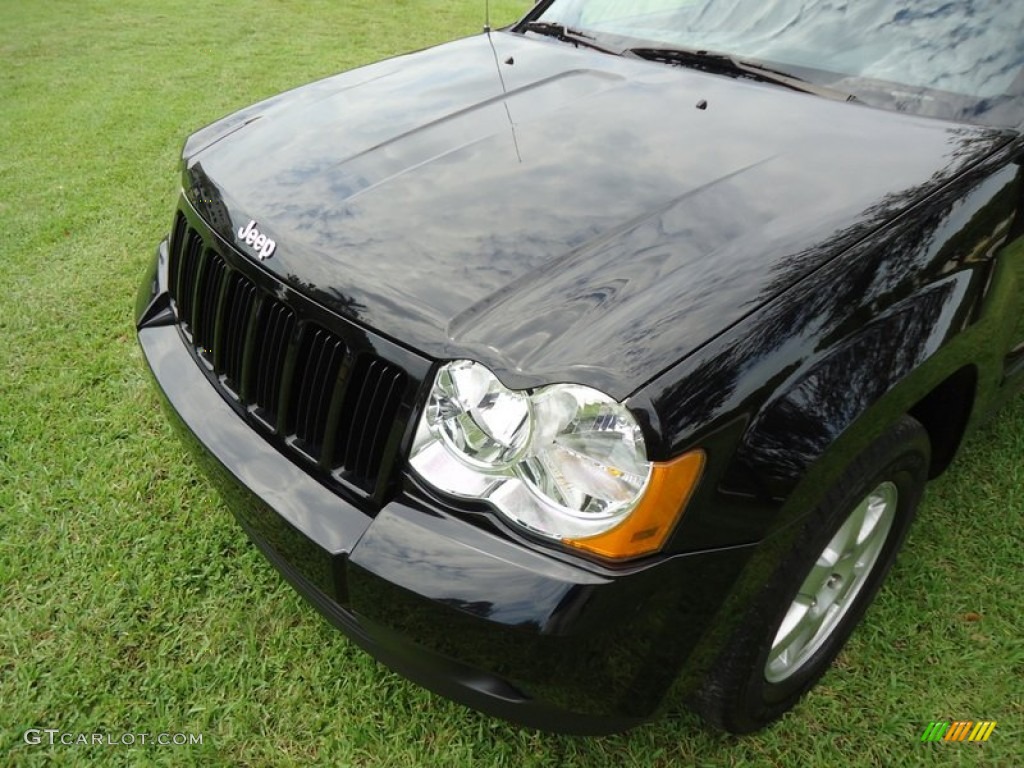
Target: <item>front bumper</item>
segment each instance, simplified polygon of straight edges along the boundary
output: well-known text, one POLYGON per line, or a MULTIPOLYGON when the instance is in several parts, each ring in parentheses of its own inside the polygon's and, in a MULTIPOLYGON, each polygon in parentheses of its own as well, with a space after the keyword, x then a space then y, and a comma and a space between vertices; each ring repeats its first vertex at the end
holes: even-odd
POLYGON ((599 733, 625 729, 650 718, 690 660, 750 553, 743 548, 673 557, 654 564, 618 571, 553 557, 460 518, 409 481, 378 511, 360 509, 321 484, 254 431, 211 386, 176 327, 166 294, 165 243, 141 290, 137 308, 139 343, 173 419, 249 536, 299 592, 358 644, 392 669, 429 689, 483 711, 529 726, 566 732, 599 733))

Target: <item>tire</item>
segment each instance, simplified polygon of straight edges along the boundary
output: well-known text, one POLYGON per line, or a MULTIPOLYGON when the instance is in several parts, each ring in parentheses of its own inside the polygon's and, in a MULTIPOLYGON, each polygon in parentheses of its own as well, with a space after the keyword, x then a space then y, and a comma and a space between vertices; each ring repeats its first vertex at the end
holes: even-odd
POLYGON ((692 702, 693 708, 713 725, 736 734, 749 733, 768 725, 789 710, 829 667, 873 599, 893 563, 910 526, 926 484, 930 458, 929 435, 919 423, 906 415, 854 460, 805 521, 787 553, 759 591, 692 702))

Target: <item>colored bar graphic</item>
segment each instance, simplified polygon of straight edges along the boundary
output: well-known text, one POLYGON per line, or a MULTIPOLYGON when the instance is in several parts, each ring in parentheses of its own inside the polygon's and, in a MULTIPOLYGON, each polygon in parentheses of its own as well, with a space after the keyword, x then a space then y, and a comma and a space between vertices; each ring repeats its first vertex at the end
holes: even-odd
POLYGON ((996 727, 996 721, 991 721, 991 722, 981 724, 987 726, 980 731, 977 739, 972 733, 971 740, 974 741, 987 741, 996 727))
POLYGON ((974 724, 970 721, 955 721, 945 737, 945 741, 962 741, 966 738, 969 728, 974 724))
POLYGON ((978 742, 988 741, 997 725, 997 721, 955 721, 951 723, 947 721, 932 721, 926 728, 920 738, 921 742, 961 742, 965 741, 978 742))

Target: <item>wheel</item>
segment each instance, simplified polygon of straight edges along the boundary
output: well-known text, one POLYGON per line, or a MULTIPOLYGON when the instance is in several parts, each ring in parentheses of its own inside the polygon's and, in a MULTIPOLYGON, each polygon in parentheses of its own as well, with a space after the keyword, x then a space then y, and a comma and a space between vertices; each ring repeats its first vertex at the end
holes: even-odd
POLYGON ((917 421, 905 416, 849 465, 843 474, 808 517, 787 554, 759 592, 698 692, 692 706, 709 722, 732 733, 748 733, 769 724, 790 709, 829 667, 867 608, 887 574, 911 524, 927 479, 930 451, 927 433, 917 421))

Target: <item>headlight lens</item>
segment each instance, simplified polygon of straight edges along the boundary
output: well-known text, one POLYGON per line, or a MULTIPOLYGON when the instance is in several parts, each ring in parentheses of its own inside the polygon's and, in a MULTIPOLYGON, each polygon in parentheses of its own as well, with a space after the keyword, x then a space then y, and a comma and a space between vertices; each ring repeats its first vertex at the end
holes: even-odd
POLYGON ((442 440, 453 455, 461 457, 467 464, 485 470, 507 468, 526 450, 532 424, 530 399, 526 394, 506 389, 483 365, 462 362, 447 365, 438 373, 427 407, 426 420, 431 426, 432 433, 442 440))
POLYGON ((410 461, 414 470, 435 488, 462 497, 487 500, 508 519, 539 534, 564 541, 597 536, 616 528, 635 510, 653 476, 641 430, 629 410, 603 393, 578 385, 558 384, 529 393, 507 389, 484 365, 470 361, 454 361, 439 369, 416 434, 410 461))

